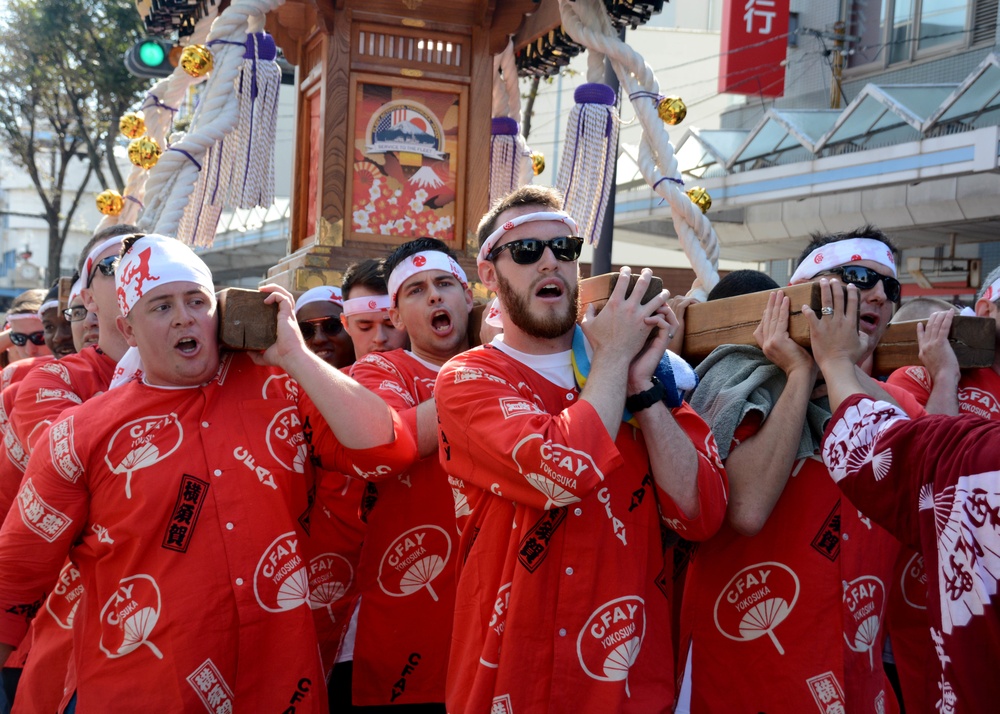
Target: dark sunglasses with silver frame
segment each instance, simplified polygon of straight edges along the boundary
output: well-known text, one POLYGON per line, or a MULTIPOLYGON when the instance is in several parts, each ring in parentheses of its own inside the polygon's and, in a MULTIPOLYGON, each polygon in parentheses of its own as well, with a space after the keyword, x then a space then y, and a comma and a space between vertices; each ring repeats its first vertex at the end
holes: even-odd
POLYGON ((511 257, 516 264, 523 265, 533 264, 541 258, 546 247, 550 249, 555 257, 561 262, 571 262, 578 259, 582 251, 583 239, 577 236, 562 236, 546 240, 535 238, 527 238, 511 241, 500 246, 493 248, 486 257, 488 261, 494 261, 500 253, 507 249, 510 253, 511 257))
POLYGON ((831 269, 827 272, 837 276, 843 283, 853 285, 862 290, 873 289, 881 280, 887 299, 892 302, 898 303, 901 297, 901 285, 897 279, 891 276, 882 275, 876 271, 864 266, 848 265, 831 269))
POLYGON ((107 277, 114 277, 116 267, 119 260, 119 256, 112 255, 106 257, 99 261, 94 265, 95 271, 90 273, 86 287, 89 288, 92 284, 97 271, 107 277))

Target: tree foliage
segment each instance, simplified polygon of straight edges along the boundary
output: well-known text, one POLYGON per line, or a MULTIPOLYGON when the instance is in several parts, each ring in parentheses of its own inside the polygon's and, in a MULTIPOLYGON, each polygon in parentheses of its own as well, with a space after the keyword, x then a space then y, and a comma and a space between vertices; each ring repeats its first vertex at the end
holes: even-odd
POLYGON ((62 250, 74 214, 92 176, 105 188, 123 189, 124 181, 112 153, 118 139, 117 124, 119 116, 138 102, 149 81, 133 77, 124 69, 123 55, 141 36, 141 21, 133 3, 128 0, 10 0, 0 26, 0 139, 16 163, 29 174, 43 205, 43 215, 49 227, 49 277, 57 277, 62 250), (74 161, 83 169, 80 180, 70 178, 69 170, 74 161))

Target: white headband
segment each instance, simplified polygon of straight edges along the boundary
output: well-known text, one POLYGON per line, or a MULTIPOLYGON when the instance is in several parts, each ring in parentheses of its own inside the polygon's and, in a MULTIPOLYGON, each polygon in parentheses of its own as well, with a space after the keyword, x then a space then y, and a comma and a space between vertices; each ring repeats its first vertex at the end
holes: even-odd
POLYGON ((545 211, 525 214, 509 220, 505 222, 486 238, 480 248, 477 258, 477 266, 487 261, 487 257, 497 242, 505 233, 522 224, 537 221, 558 221, 567 225, 574 235, 579 234, 579 229, 573 218, 563 211, 545 211))
POLYGON ((503 315, 498 295, 488 303, 486 310, 485 322, 491 326, 500 329, 504 329, 503 315))
POLYGON ((205 288, 211 293, 216 292, 210 268, 189 247, 177 239, 155 234, 147 234, 135 241, 119 262, 115 272, 118 303, 123 317, 127 315, 140 299, 152 289, 160 285, 177 282, 192 282, 205 288))
POLYGON ((415 274, 431 270, 438 270, 449 272, 459 280, 464 288, 468 288, 468 281, 465 273, 456 261, 445 253, 437 250, 430 250, 417 253, 406 258, 395 266, 388 280, 388 289, 390 297, 390 305, 397 305, 397 292, 404 282, 415 274))
POLYGON ((348 316, 357 314, 381 312, 387 312, 391 306, 391 302, 388 295, 378 295, 376 296, 366 296, 348 299, 343 303, 344 311, 344 315, 348 316))
POLYGON ((335 286, 320 286, 308 290, 299 297, 295 304, 295 311, 296 313, 305 305, 316 302, 331 302, 339 306, 343 307, 344 305, 340 288, 335 286))
POLYGON ((853 238, 823 245, 813 251, 805 258, 792 275, 789 284, 793 285, 809 281, 820 273, 851 263, 866 260, 875 262, 891 270, 893 278, 897 276, 894 256, 890 248, 884 243, 878 240, 869 238, 853 238))
POLYGON ((7 314, 6 319, 7 322, 28 319, 36 320, 39 319, 39 314, 30 312, 23 313, 7 314))
POLYGON ((984 299, 991 302, 1000 299, 1000 278, 999 278, 989 285, 983 293, 980 299, 984 299))
POLYGON ((45 301, 39 308, 37 314, 38 318, 42 318, 44 312, 50 309, 59 307, 59 299, 45 301))
POLYGON ((88 287, 91 281, 91 274, 95 267, 97 256, 112 247, 116 247, 120 248, 122 241, 130 235, 124 234, 109 238, 95 246, 88 254, 84 262, 80 280, 82 286, 88 287))
POLYGON ((117 364, 108 390, 113 389, 134 380, 141 380, 144 373, 144 366, 137 347, 129 347, 121 359, 117 364))
POLYGON ((82 284, 82 277, 72 284, 72 286, 69 295, 67 305, 71 305, 74 299, 81 297, 82 284))

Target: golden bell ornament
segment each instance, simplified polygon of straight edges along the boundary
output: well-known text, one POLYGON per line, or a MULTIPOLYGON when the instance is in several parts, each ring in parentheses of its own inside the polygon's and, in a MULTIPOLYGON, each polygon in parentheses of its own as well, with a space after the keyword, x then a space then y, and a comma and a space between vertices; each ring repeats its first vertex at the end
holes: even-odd
POLYGON ((662 121, 670 125, 676 125, 683 121, 686 116, 687 110, 686 104, 680 97, 672 96, 662 98, 658 103, 657 108, 658 114, 662 121))
POLYGON ((712 202, 711 196, 709 194, 704 188, 696 186, 686 191, 686 194, 689 198, 702 212, 704 215, 711 208, 712 202))
POLYGON ((179 63, 183 70, 192 77, 199 78, 204 76, 212 71, 214 63, 212 53, 210 49, 204 45, 194 44, 185 47, 181 54, 179 63))
POLYGON ((122 134, 130 139, 138 138, 146 133, 146 127, 143 113, 141 112, 129 112, 123 115, 119 121, 119 129, 122 134))
POLYGON ((108 189, 98 194, 96 198, 96 204, 99 211, 105 215, 112 215, 116 216, 120 214, 124 207, 124 200, 120 193, 112 189, 108 189))
POLYGON ((537 151, 533 151, 530 156, 531 158, 533 172, 535 176, 540 175, 545 169, 545 158, 543 153, 537 151))
POLYGON ((144 169, 149 169, 157 163, 161 154, 161 149, 156 141, 147 136, 142 136, 131 141, 128 146, 128 157, 131 163, 144 169))

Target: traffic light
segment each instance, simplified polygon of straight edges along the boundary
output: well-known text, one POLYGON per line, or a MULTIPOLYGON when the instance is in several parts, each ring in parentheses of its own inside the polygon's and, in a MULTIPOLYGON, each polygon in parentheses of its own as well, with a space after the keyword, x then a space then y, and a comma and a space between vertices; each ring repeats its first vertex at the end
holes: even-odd
POLYGON ((150 37, 146 37, 139 41, 124 54, 124 62, 126 69, 135 76, 145 78, 160 78, 168 76, 173 72, 175 66, 170 61, 170 52, 173 47, 172 43, 166 40, 150 37))

